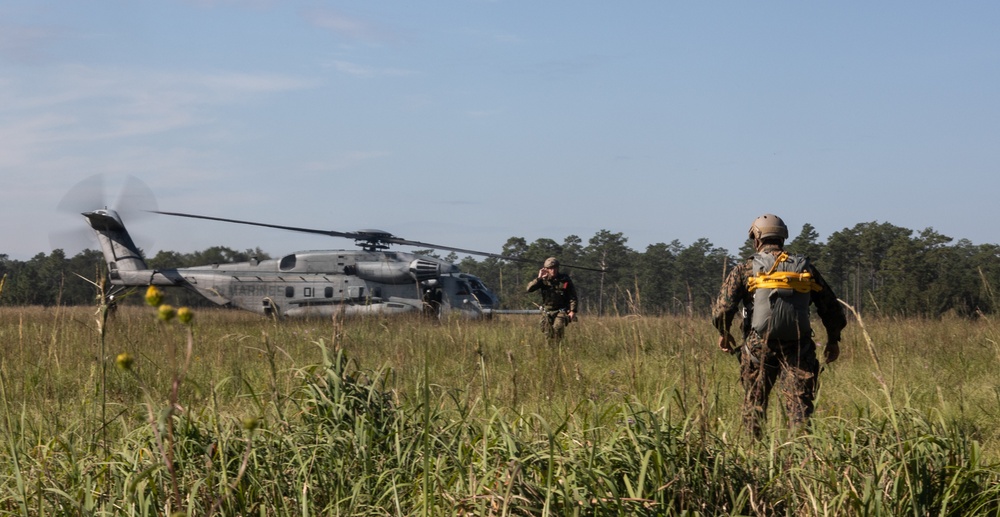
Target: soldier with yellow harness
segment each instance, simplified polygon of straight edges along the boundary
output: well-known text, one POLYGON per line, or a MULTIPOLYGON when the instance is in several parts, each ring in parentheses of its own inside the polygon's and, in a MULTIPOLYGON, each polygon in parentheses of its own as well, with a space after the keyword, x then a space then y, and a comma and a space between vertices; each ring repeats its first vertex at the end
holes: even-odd
POLYGON ((718 346, 723 351, 740 354, 741 381, 745 390, 743 424, 758 438, 761 434, 761 425, 766 415, 770 393, 778 378, 782 378, 782 397, 792 427, 804 424, 812 414, 819 367, 810 321, 810 305, 814 305, 828 335, 823 357, 828 363, 837 360, 842 329, 846 326, 846 316, 833 291, 806 257, 786 253, 783 248, 788 232, 786 224, 774 214, 765 214, 755 220, 748 231, 757 251, 752 258, 736 266, 727 277, 713 309, 713 323, 720 333, 718 346), (742 303, 744 310, 743 345, 738 348, 730 331, 733 320, 742 303))

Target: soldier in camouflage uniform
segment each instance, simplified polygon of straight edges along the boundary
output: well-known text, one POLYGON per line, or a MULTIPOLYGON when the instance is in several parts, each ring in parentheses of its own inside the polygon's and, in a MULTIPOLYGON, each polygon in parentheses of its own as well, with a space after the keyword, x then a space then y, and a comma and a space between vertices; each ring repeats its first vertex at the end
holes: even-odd
POLYGON ((559 272, 559 262, 554 256, 546 259, 536 278, 529 282, 527 290, 528 293, 541 289, 543 315, 541 326, 543 332, 551 340, 559 340, 563 338, 565 328, 575 317, 578 301, 574 284, 568 275, 559 272))
MULTIPOLYGON (((790 423, 794 427, 805 424, 815 408, 813 404, 819 370, 819 363, 811 331, 800 333, 798 339, 785 340, 769 339, 751 325, 754 299, 749 280, 754 274, 753 257, 735 267, 726 278, 717 301, 713 308, 713 323, 720 333, 718 345, 721 350, 740 355, 741 381, 744 388, 743 421, 745 427, 756 437, 761 437, 761 425, 766 415, 770 393, 778 378, 782 377, 782 397, 790 423), (735 315, 741 303, 744 307, 743 346, 737 347, 730 330, 735 315)), ((825 362, 830 363, 837 359, 842 330, 846 325, 846 316, 835 294, 816 268, 806 262, 804 268, 811 278, 812 287, 806 299, 805 314, 808 320, 808 304, 814 305, 827 333, 827 343, 823 350, 825 362)), ((765 214, 755 220, 749 232, 754 241, 758 256, 769 254, 776 257, 783 253, 784 242, 788 235, 787 228, 781 219, 771 214, 765 214)))

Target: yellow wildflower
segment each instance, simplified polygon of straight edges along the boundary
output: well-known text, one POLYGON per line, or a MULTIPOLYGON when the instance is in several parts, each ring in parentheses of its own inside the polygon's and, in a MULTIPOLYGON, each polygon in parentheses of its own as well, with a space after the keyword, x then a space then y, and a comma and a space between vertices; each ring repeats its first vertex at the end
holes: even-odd
POLYGON ((117 355, 116 360, 117 367, 123 370, 130 370, 134 362, 134 358, 127 352, 124 352, 117 355))
POLYGON ((155 285, 150 285, 147 290, 145 296, 145 300, 148 305, 154 307, 158 307, 162 302, 162 293, 155 285))
POLYGON ((173 319, 176 315, 177 311, 171 305, 165 304, 159 305, 158 314, 158 318, 163 321, 169 321, 173 319))

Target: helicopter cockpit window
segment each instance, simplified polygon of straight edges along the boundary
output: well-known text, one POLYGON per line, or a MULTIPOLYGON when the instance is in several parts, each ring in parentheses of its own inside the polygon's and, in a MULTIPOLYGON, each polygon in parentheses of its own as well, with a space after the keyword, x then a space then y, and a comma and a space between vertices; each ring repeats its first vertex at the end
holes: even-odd
POLYGON ((295 268, 297 260, 296 254, 290 254, 292 255, 287 255, 282 258, 279 264, 279 269, 283 271, 287 271, 295 268))
POLYGON ((490 296, 484 291, 480 289, 475 289, 473 295, 479 303, 483 306, 492 306, 492 297, 490 296))

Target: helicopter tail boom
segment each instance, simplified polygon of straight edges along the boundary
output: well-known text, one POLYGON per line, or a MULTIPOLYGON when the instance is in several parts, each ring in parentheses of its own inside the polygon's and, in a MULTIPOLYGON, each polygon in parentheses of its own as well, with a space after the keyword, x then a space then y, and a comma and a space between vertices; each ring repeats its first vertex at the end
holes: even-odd
POLYGON ((102 209, 82 213, 88 223, 96 233, 109 269, 109 274, 112 280, 120 279, 119 272, 147 270, 146 264, 119 216, 114 210, 102 209))

